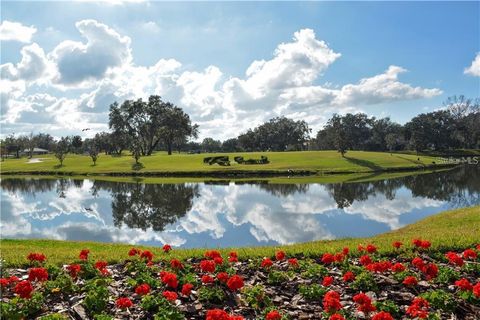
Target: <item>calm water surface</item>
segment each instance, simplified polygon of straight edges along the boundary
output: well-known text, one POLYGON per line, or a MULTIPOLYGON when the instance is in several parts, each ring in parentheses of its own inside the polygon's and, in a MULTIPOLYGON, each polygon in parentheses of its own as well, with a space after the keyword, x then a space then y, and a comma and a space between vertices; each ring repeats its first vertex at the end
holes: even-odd
POLYGON ((209 183, 154 184, 108 182, 91 180, 47 179, 1 179, 1 238, 42 238, 72 240, 87 240, 155 245, 169 244, 185 247, 213 247, 287 244, 314 240, 369 236, 396 229, 443 210, 480 204, 480 169, 476 166, 467 166, 448 171, 370 182, 330 184, 270 184, 266 181, 251 183, 225 182, 209 183))

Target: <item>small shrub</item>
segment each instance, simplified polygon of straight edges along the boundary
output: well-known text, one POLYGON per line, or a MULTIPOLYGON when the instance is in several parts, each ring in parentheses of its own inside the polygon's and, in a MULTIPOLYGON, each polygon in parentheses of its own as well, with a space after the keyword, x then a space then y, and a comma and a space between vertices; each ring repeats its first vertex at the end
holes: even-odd
POLYGON ((447 285, 452 283, 460 278, 460 273, 454 269, 452 268, 439 266, 438 276, 435 278, 435 282, 441 284, 447 284, 447 285))
POLYGON ((327 289, 317 284, 312 284, 310 285, 301 285, 299 288, 299 293, 307 300, 321 300, 327 291, 327 289))
POLYGON ((198 290, 198 296, 199 300, 203 302, 218 303, 222 303, 225 299, 225 294, 223 290, 217 287, 204 287, 206 286, 202 287, 198 290))
POLYGON ((243 295, 244 293, 244 298, 247 305, 252 308, 258 310, 262 309, 271 305, 272 303, 269 297, 266 295, 264 287, 261 285, 254 285, 256 286, 249 287, 245 287, 242 291, 243 295))
POLYGON ((57 314, 52 314, 43 316, 39 318, 37 319, 39 320, 66 320, 70 319, 66 316, 62 314, 56 313, 57 314))
POLYGON ((400 319, 402 314, 400 307, 393 301, 389 300, 384 300, 386 301, 378 301, 374 302, 374 304, 378 311, 381 311, 388 312, 396 319, 400 319))
POLYGON ((318 280, 322 278, 328 274, 328 270, 323 266, 309 261, 304 261, 306 262, 300 262, 301 277, 314 280, 318 280))
POLYGON ((436 290, 428 291, 420 295, 420 296, 428 301, 433 308, 449 312, 454 310, 456 306, 456 302, 453 295, 441 289, 436 290))
POLYGON ((373 276, 370 272, 365 272, 365 271, 356 276, 356 278, 352 284, 351 287, 356 290, 361 291, 367 292, 368 291, 377 291, 378 289, 377 285, 373 276))
POLYGON ((288 281, 289 278, 287 273, 286 272, 273 270, 274 271, 269 272, 267 282, 268 284, 272 284, 277 285, 285 282, 288 281))

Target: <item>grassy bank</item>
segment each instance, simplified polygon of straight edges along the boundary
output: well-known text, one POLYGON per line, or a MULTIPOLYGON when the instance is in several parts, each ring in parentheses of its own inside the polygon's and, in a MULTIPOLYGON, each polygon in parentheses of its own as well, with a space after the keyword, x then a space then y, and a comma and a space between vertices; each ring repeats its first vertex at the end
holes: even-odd
POLYGON ((203 158, 207 156, 215 156, 221 154, 175 154, 171 155, 161 152, 140 159, 143 167, 139 169, 135 168, 133 158, 127 155, 120 157, 101 155, 94 167, 89 156, 69 154, 61 167, 53 155, 38 156, 39 162, 30 162, 28 158, 14 159, 8 159, 1 163, 1 174, 58 174, 81 175, 144 175, 187 176, 191 177, 202 176, 241 175, 249 174, 259 176, 281 174, 287 174, 292 171, 299 174, 361 173, 410 170, 441 167, 435 157, 375 152, 349 151, 344 158, 337 151, 305 151, 303 152, 274 152, 252 153, 229 153, 220 155, 229 155, 231 162, 231 166, 208 165, 203 163, 203 158), (257 159, 262 155, 267 156, 271 163, 260 165, 252 165, 238 164, 233 161, 234 156, 257 159))
MULTIPOLYGON (((382 234, 369 238, 332 240, 333 241, 319 241, 276 247, 260 247, 238 248, 237 250, 242 257, 257 257, 272 256, 279 247, 285 250, 289 255, 302 254, 309 256, 317 256, 323 252, 335 252, 346 246, 354 248, 361 243, 373 243, 378 246, 381 252, 388 253, 393 250, 391 245, 393 241, 401 241, 409 245, 413 238, 423 238, 432 242, 432 250, 443 250, 467 247, 480 242, 480 206, 447 211, 427 218, 398 230, 382 234)), ((89 242, 59 241, 49 240, 16 240, 4 239, 0 241, 2 259, 5 267, 21 266, 26 263, 26 255, 31 252, 43 252, 48 258, 50 263, 59 264, 68 263, 76 260, 81 249, 87 248, 91 250, 94 259, 102 259, 112 263, 128 258, 127 252, 133 246, 126 244, 112 244, 89 242)), ((204 253, 204 249, 175 249, 167 257, 183 259, 191 257, 200 256, 204 253)), ((149 248, 158 257, 165 257, 160 247, 149 248)), ((231 249, 221 249, 221 253, 228 253, 231 249)))

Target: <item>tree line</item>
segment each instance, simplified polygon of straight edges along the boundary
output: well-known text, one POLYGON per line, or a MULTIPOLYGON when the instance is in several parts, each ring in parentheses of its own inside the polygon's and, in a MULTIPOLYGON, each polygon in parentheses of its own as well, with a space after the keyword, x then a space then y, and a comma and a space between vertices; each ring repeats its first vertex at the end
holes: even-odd
POLYGON ((138 163, 139 157, 151 155, 155 151, 164 150, 171 154, 175 151, 192 153, 209 152, 280 151, 315 150, 337 150, 343 155, 349 150, 382 151, 397 151, 412 150, 418 152, 430 150, 442 151, 457 149, 480 149, 480 100, 457 96, 448 98, 441 109, 432 112, 419 114, 403 125, 392 121, 388 117, 382 118, 370 117, 363 113, 339 115, 335 114, 327 122, 312 138, 312 131, 305 121, 279 117, 274 118, 233 138, 222 141, 209 137, 200 142, 192 141, 198 137, 199 126, 191 121, 190 116, 180 108, 170 102, 163 101, 160 96, 152 95, 146 100, 127 100, 120 104, 116 102, 110 105, 109 118, 109 132, 99 132, 92 138, 83 139, 80 135, 69 136, 56 139, 47 133, 42 133, 18 136, 10 135, 0 141, 2 157, 7 156, 19 157, 25 152, 31 157, 35 148, 41 148, 55 153, 61 164, 67 153, 89 154, 94 164, 100 153, 121 156, 124 151, 129 151, 138 163))

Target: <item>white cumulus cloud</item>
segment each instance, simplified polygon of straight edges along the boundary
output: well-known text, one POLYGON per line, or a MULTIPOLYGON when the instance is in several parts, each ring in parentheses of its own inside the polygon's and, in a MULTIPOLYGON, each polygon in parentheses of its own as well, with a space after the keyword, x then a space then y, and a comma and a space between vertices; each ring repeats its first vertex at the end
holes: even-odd
POLYGON ((472 62, 470 66, 464 70, 464 73, 470 75, 480 77, 480 53, 477 53, 476 57, 475 58, 472 62))
POLYGON ((5 20, 0 24, 0 40, 5 41, 16 41, 25 43, 29 43, 37 30, 34 26, 26 26, 18 22, 14 22, 5 20))

